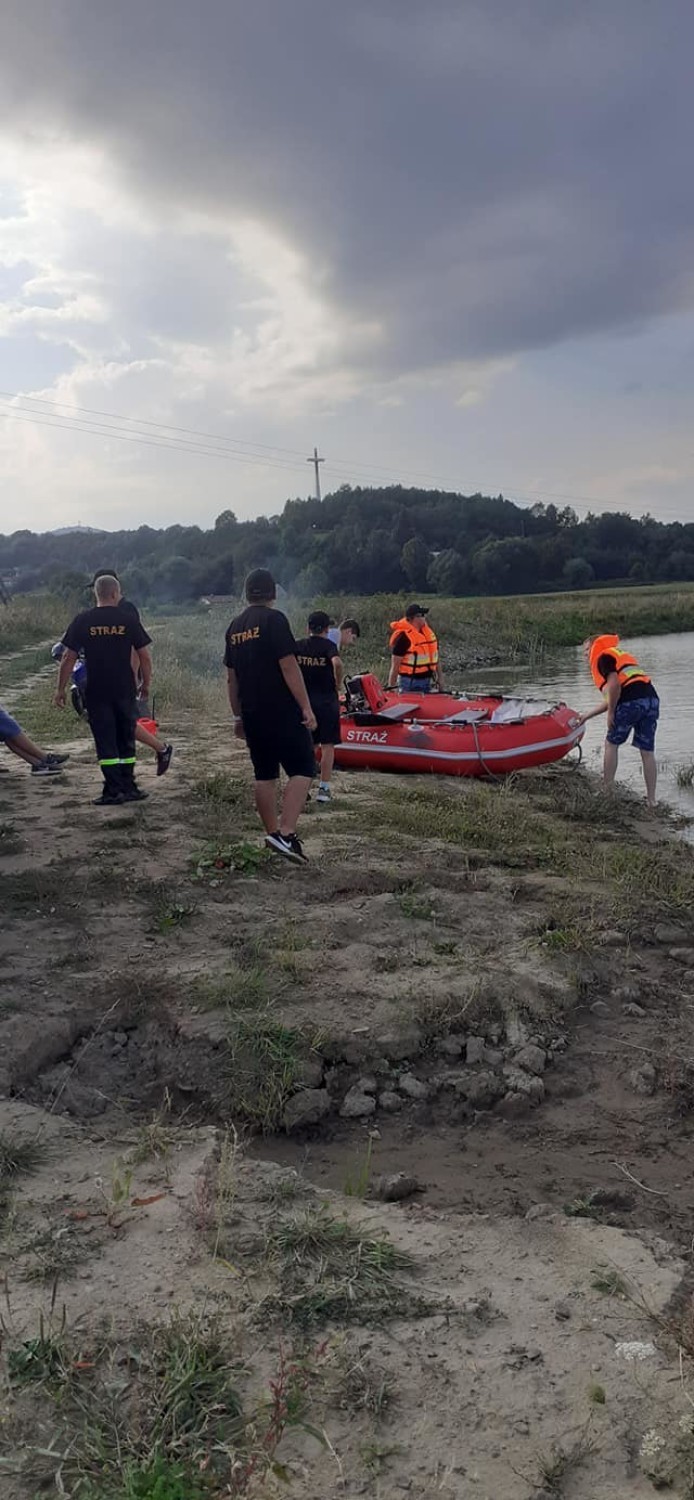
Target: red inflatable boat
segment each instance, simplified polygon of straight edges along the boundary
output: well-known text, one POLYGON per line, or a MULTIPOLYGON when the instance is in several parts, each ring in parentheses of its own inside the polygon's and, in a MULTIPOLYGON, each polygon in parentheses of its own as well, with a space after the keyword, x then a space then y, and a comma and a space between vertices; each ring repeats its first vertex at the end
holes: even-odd
POLYGON ((338 767, 465 776, 500 775, 560 760, 580 742, 585 732, 577 713, 563 703, 554 706, 536 701, 490 696, 467 698, 441 693, 405 694, 383 689, 376 677, 366 673, 347 682, 347 706, 341 721, 342 742, 335 750, 338 767))

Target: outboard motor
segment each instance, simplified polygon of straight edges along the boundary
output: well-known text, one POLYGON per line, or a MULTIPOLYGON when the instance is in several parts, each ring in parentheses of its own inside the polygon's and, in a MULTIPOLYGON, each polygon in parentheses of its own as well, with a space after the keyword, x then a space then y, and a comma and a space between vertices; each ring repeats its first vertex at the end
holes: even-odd
POLYGON ((363 690, 361 675, 356 675, 345 679, 345 686, 346 708, 348 712, 357 712, 364 711, 367 705, 363 690))
POLYGON ((364 711, 377 713, 384 708, 388 700, 378 679, 371 673, 364 673, 346 680, 347 704, 349 711, 359 712, 364 711))

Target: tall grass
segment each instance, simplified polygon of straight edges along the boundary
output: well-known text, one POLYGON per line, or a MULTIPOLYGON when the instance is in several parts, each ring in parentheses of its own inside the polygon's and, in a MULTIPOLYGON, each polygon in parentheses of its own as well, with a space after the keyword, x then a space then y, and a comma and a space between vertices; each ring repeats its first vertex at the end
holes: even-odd
MULTIPOLYGON (((552 649, 580 644, 586 637, 607 631, 629 637, 694 630, 694 584, 592 590, 584 592, 454 599, 413 593, 430 607, 432 621, 449 654, 451 648, 464 659, 474 660, 477 655, 497 655, 503 662, 540 654, 552 649)), ((361 624, 360 661, 382 671, 387 657, 389 622, 401 617, 408 598, 384 594, 361 598, 330 596, 304 604, 290 601, 287 610, 294 626, 304 632, 307 608, 323 607, 337 620, 353 615, 361 624)))
POLYGON ((6 606, 0 605, 0 654, 21 649, 38 641, 46 639, 56 640, 62 634, 75 610, 69 602, 48 594, 15 596, 6 606))
MULTIPOLYGON (((612 630, 625 637, 694 630, 694 585, 684 584, 545 595, 455 599, 423 595, 443 644, 446 667, 531 660, 551 650, 579 644, 586 636, 612 630)), ((232 615, 244 607, 240 600, 202 612, 191 607, 191 613, 149 617, 146 607, 143 614, 153 636, 154 688, 158 713, 170 718, 182 709, 211 722, 228 718, 223 665, 224 632, 232 615)), ((408 600, 402 596, 383 594, 359 598, 333 596, 305 601, 284 598, 281 604, 298 636, 306 632, 309 609, 323 606, 336 621, 350 615, 360 620, 360 642, 345 654, 346 669, 375 670, 382 678, 387 671, 390 622, 400 618, 408 600)), ((0 607, 0 655, 60 634, 73 611, 69 603, 47 596, 16 597, 7 608, 0 607)), ((8 663, 0 676, 6 687, 17 674, 17 663, 8 663)), ((49 730, 44 715, 33 727, 49 730)), ((50 694, 42 687, 38 692, 47 706, 50 694)))
MULTIPOLYGON (((626 637, 694 629, 694 586, 682 585, 678 589, 653 587, 554 595, 455 599, 430 596, 431 617, 443 644, 446 666, 453 669, 475 663, 527 661, 556 649, 580 643, 587 636, 608 629, 626 637)), ((228 717, 223 666, 224 633, 231 616, 244 607, 241 600, 198 613, 151 621, 157 709, 165 715, 183 707, 215 720, 228 717)), ((304 602, 289 598, 280 602, 297 636, 306 634, 309 609, 324 607, 336 621, 351 615, 361 626, 360 642, 345 653, 346 670, 374 670, 382 679, 387 672, 390 622, 401 617, 407 601, 391 594, 357 598, 334 596, 304 602)))
POLYGON ((224 633, 228 620, 217 614, 178 616, 151 625, 153 666, 153 690, 157 716, 170 717, 182 709, 199 716, 207 723, 229 718, 223 665, 224 633))

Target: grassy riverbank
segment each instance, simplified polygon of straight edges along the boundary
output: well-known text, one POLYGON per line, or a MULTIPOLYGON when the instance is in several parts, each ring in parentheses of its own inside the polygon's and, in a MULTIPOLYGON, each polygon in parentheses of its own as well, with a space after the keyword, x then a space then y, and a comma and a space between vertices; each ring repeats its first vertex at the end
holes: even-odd
MULTIPOLYGON (((627 640, 636 636, 694 630, 694 585, 589 591, 571 594, 461 599, 430 598, 431 617, 442 642, 447 669, 455 673, 478 665, 530 663, 603 630, 615 630, 627 640)), ((147 618, 154 639, 156 704, 159 712, 167 717, 181 709, 199 719, 218 721, 227 715, 222 666, 224 630, 239 600, 204 610, 147 618)), ((40 672, 45 660, 31 643, 59 637, 71 612, 69 605, 45 595, 15 599, 0 615, 0 653, 16 651, 21 642, 28 648, 21 656, 0 663, 0 695, 10 696, 29 732, 45 740, 73 737, 75 720, 50 708, 51 673, 36 678, 25 693, 11 693, 18 678, 40 672)), ((389 622, 401 616, 406 601, 390 594, 363 598, 330 597, 305 603, 290 599, 281 601, 297 635, 305 633, 308 610, 319 603, 337 620, 352 615, 360 621, 362 633, 359 644, 345 655, 348 670, 371 669, 383 678, 387 670, 389 622)))
MULTIPOLYGON (((694 584, 685 584, 553 594, 454 599, 412 594, 430 607, 432 621, 446 647, 457 647, 473 662, 476 656, 507 662, 541 656, 560 648, 580 644, 587 636, 609 631, 628 637, 694 630, 694 584)), ((360 621, 362 654, 374 668, 384 660, 389 622, 400 617, 407 601, 398 596, 378 595, 367 598, 328 597, 318 602, 337 620, 351 615, 360 621)), ((304 611, 291 602, 289 608, 293 623, 302 624, 304 611)))
MULTIPOLYGON (((508 661, 519 655, 580 644, 587 635, 613 630, 627 637, 694 630, 694 583, 536 595, 454 598, 414 593, 429 605, 442 640, 499 651, 508 661)), ((329 596, 309 600, 285 599, 282 604, 297 632, 304 632, 307 612, 312 608, 325 607, 336 620, 351 615, 360 620, 362 649, 374 659, 383 653, 390 620, 400 618, 407 601, 404 596, 381 594, 369 596, 329 596)), ((71 613, 70 604, 47 594, 14 597, 9 606, 0 610, 0 654, 27 646, 47 636, 58 637, 71 613)), ((192 606, 189 612, 177 611, 158 618, 191 636, 189 654, 195 671, 208 664, 200 654, 209 633, 203 622, 214 622, 217 645, 235 602, 205 612, 192 606)), ((157 622, 157 615, 144 609, 145 616, 157 622)))

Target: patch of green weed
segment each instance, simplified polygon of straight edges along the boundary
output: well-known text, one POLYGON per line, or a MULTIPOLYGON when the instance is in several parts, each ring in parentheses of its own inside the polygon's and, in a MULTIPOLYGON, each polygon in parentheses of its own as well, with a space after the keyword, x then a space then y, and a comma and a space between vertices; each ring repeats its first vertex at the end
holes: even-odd
POLYGON ((432 1309, 403 1277, 414 1270, 413 1259, 395 1247, 385 1234, 373 1233, 346 1220, 335 1218, 323 1207, 281 1224, 269 1236, 268 1253, 278 1272, 281 1290, 263 1300, 257 1316, 308 1331, 328 1324, 379 1323, 394 1318, 417 1316, 432 1309))
POLYGON ((249 874, 265 870, 272 865, 271 855, 267 849, 249 841, 242 841, 231 844, 208 844, 195 859, 195 873, 197 878, 206 880, 210 885, 218 885, 226 873, 234 872, 249 874))
POLYGON ((20 1176, 33 1174, 46 1158, 47 1152, 45 1143, 35 1137, 31 1138, 21 1136, 9 1131, 2 1131, 0 1135, 0 1185, 6 1185, 15 1180, 20 1176))
POLYGON ((271 1133, 279 1127, 306 1044, 301 1033, 266 1016, 251 1019, 239 1018, 230 1027, 228 1040, 227 1099, 230 1113, 266 1133, 271 1133))

